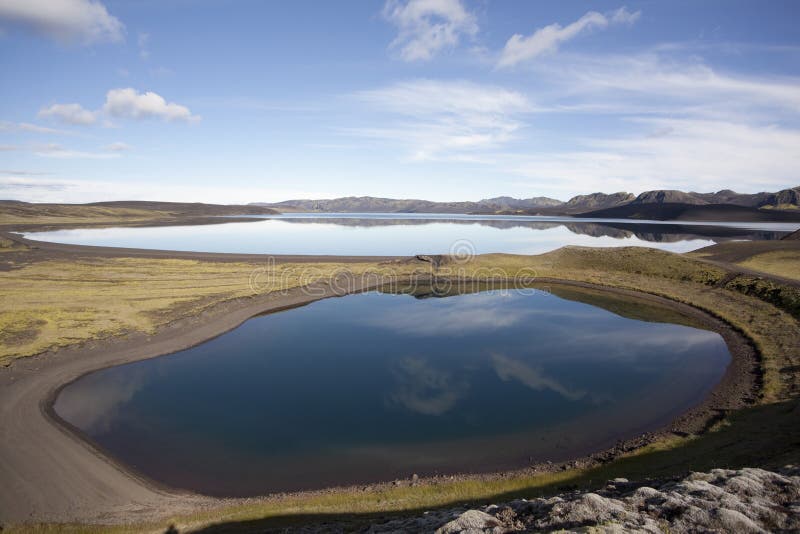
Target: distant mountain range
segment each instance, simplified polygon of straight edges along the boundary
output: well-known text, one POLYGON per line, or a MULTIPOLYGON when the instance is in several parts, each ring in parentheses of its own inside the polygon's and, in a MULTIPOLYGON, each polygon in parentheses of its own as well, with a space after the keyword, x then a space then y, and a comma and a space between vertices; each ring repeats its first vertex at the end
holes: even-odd
POLYGON ((545 207, 556 207, 562 205, 561 201, 545 197, 540 197, 525 199, 518 199, 510 197, 500 197, 473 202, 437 202, 414 199, 395 199, 372 197, 343 197, 334 199, 312 200, 307 199, 291 200, 275 203, 253 203, 253 205, 273 208, 281 211, 324 212, 391 213, 485 213, 506 210, 524 210, 545 207))
POLYGON ((636 195, 624 192, 608 194, 602 193, 575 196, 566 202, 546 197, 536 197, 524 199, 503 196, 472 202, 437 202, 414 199, 395 199, 371 197, 348 197, 319 200, 302 199, 271 203, 253 203, 254 206, 267 207, 284 212, 402 213, 459 213, 482 214, 566 215, 583 217, 624 218, 666 220, 711 220, 715 217, 720 220, 800 220, 800 186, 772 193, 739 194, 731 190, 723 190, 713 193, 684 192, 676 190, 653 190, 636 195))

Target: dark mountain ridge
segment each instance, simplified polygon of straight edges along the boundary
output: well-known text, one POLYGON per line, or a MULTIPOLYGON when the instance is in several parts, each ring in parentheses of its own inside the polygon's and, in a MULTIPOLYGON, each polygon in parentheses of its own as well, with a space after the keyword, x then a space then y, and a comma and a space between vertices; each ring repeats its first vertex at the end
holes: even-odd
POLYGON ((685 192, 676 190, 659 190, 645 191, 637 196, 627 192, 607 193, 596 193, 575 196, 565 202, 547 197, 536 197, 524 199, 502 196, 476 201, 452 202, 438 202, 415 199, 396 199, 365 196, 315 200, 309 199, 297 199, 274 203, 254 203, 250 205, 276 209, 286 212, 412 213, 456 213, 558 215, 576 215, 600 217, 606 212, 613 213, 622 218, 635 217, 642 218, 648 214, 660 219, 671 213, 692 213, 694 217, 702 215, 699 207, 709 205, 708 214, 731 214, 736 213, 760 220, 792 220, 795 215, 758 215, 762 210, 791 211, 800 209, 800 186, 772 193, 741 194, 727 189, 712 193, 685 192), (695 206, 693 211, 679 210, 677 206, 695 206), (729 206, 748 209, 738 210, 710 206, 729 206), (663 206, 646 208, 642 206, 663 206))

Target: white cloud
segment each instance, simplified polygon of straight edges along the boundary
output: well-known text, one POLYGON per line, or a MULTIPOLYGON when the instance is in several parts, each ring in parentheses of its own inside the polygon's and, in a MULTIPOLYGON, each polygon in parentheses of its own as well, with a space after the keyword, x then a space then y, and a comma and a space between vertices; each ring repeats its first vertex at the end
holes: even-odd
POLYGON ((462 35, 473 36, 479 31, 475 16, 466 9, 459 0, 387 0, 383 10, 384 17, 398 28, 399 33, 389 47, 399 49, 399 56, 406 61, 429 60, 440 51, 457 45, 462 35))
POLYGON ((80 104, 74 103, 68 104, 54 104, 49 107, 41 109, 37 116, 41 118, 54 118, 62 122, 72 125, 90 125, 96 123, 96 113, 85 109, 80 104))
POLYGON ((47 172, 34 171, 18 170, 0 170, 0 174, 4 175, 19 176, 41 176, 51 174, 47 172))
POLYGON ((0 132, 7 131, 48 134, 65 135, 69 135, 73 133, 71 132, 37 125, 28 123, 15 123, 7 121, 0 121, 0 132))
POLYGON ((270 202, 284 200, 288 198, 330 198, 335 195, 335 191, 322 191, 283 189, 268 186, 255 188, 249 187, 232 187, 224 185, 224 176, 215 180, 220 186, 204 186, 194 185, 188 188, 181 184, 170 184, 166 181, 157 182, 137 181, 111 181, 63 178, 32 177, 22 174, 15 176, 0 176, 0 198, 13 199, 30 202, 78 203, 130 199, 186 202, 202 202, 228 204, 243 204, 256 200, 270 202))
MULTIPOLYGON (((175 121, 196 122, 200 120, 199 116, 193 115, 187 107, 174 103, 169 103, 161 96, 153 92, 138 93, 134 88, 111 89, 107 93, 105 103, 101 109, 95 111, 87 110, 77 103, 63 104, 54 104, 39 111, 38 116, 42 118, 53 118, 65 123, 73 125, 92 125, 102 118, 105 126, 112 128, 113 124, 107 117, 136 119, 159 118, 169 121, 175 121)), ((67 132, 25 123, 16 124, 5 121, 0 121, 0 130, 15 130, 45 133, 56 133, 67 134, 67 132)))
POLYGON ((127 151, 132 149, 131 145, 123 142, 115 142, 106 146, 105 149, 109 151, 116 152, 120 152, 127 151))
POLYGON ((686 190, 707 191, 731 188, 742 191, 776 190, 797 183, 797 170, 800 166, 800 131, 771 125, 751 125, 726 121, 698 119, 639 118, 631 120, 632 133, 606 138, 579 140, 577 150, 529 155, 507 155, 508 171, 524 176, 537 191, 545 189, 554 194, 579 191, 605 191, 618 190, 639 191, 666 187, 686 190), (658 136, 646 135, 654 131, 666 132, 658 136))
POLYGON ((641 11, 632 12, 628 11, 626 7, 624 6, 612 12, 608 15, 612 24, 631 24, 635 23, 639 19, 641 15, 641 11))
POLYGON ((17 176, 0 177, 0 197, 10 199, 33 202, 40 201, 47 202, 51 195, 65 190, 70 187, 70 182, 62 180, 39 179, 26 177, 23 173, 17 176))
POLYGON ((588 12, 576 21, 564 27, 556 23, 537 29, 533 34, 526 36, 515 34, 507 41, 498 61, 497 66, 501 68, 513 66, 521 62, 529 60, 546 53, 556 51, 561 44, 592 28, 604 28, 612 24, 631 24, 639 18, 640 12, 631 13, 623 7, 607 15, 592 11, 588 12))
POLYGON ((32 147, 33 154, 43 157, 53 158, 74 159, 78 158, 83 159, 107 159, 119 157, 119 153, 93 152, 79 151, 66 148, 58 144, 52 143, 32 147))
POLYGON ((105 41, 117 42, 124 38, 124 26, 117 18, 110 14, 101 2, 94 0, 0 0, 0 21, 5 21, 24 27, 62 42, 80 42, 86 44, 105 41))
POLYGON ((200 117, 192 114, 187 107, 172 102, 168 103, 163 97, 153 92, 138 93, 134 88, 123 88, 109 90, 102 110, 110 116, 118 118, 131 118, 135 119, 158 118, 170 121, 183 121, 192 122, 199 121, 200 117))
POLYGON ((724 108, 730 112, 737 110, 751 112, 756 108, 787 108, 800 113, 800 79, 793 77, 758 78, 718 72, 698 59, 678 60, 657 53, 644 53, 632 56, 576 56, 544 66, 542 72, 547 74, 550 79, 563 86, 566 94, 590 97, 594 103, 615 101, 630 107, 632 94, 638 96, 655 109, 672 113, 686 111, 674 104, 682 102, 692 106, 689 112, 710 114, 724 108))
POLYGON ((532 110, 532 106, 524 95, 518 92, 494 86, 476 84, 464 81, 415 80, 396 84, 384 88, 356 93, 355 98, 379 112, 388 113, 391 117, 386 127, 349 128, 346 133, 375 139, 397 141, 406 145, 414 160, 478 158, 474 151, 497 147, 510 140, 522 125, 517 117, 532 110))

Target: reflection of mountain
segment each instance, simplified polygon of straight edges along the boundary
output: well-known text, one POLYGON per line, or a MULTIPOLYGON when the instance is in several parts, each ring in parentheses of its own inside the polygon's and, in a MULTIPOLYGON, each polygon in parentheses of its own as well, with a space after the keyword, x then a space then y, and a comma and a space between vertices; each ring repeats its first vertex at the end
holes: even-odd
POLYGON ((796 210, 765 209, 727 204, 691 204, 676 202, 668 202, 660 203, 652 202, 650 203, 632 203, 611 208, 576 214, 577 217, 600 218, 607 218, 676 221, 700 221, 715 222, 724 221, 728 222, 751 221, 795 222, 800 221, 800 213, 796 210))
POLYGON ((632 231, 623 229, 616 228, 596 223, 563 223, 563 226, 575 234, 586 235, 593 237, 609 237, 621 239, 631 238, 635 234, 632 231))
POLYGON ((674 224, 655 224, 626 222, 536 221, 514 220, 472 219, 382 218, 368 217, 363 218, 303 217, 293 218, 287 217, 279 220, 294 224, 333 224, 339 226, 365 228, 389 226, 420 226, 439 223, 462 225, 477 225, 501 229, 526 228, 533 230, 548 230, 562 226, 573 233, 593 237, 609 237, 619 239, 636 237, 643 241, 667 243, 698 239, 708 239, 718 242, 730 240, 779 240, 788 233, 722 226, 674 224))
POLYGON ((721 226, 687 225, 683 224, 660 224, 612 222, 602 223, 562 223, 573 233, 595 237, 601 237, 628 238, 634 236, 643 241, 669 243, 697 239, 710 239, 716 242, 731 240, 777 240, 782 238, 787 232, 780 232, 721 226))
POLYGON ((554 228, 562 224, 557 222, 519 221, 512 220, 448 219, 424 218, 357 218, 309 217, 295 218, 287 217, 278 219, 289 223, 309 224, 333 224, 341 226, 364 228, 390 226, 420 226, 438 223, 468 225, 481 225, 500 229, 527 228, 538 230, 544 230, 554 228))

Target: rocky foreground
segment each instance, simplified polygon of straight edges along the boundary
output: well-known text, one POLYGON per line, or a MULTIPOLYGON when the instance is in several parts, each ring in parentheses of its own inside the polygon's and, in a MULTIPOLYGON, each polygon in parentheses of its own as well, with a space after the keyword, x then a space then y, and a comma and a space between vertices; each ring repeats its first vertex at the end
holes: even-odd
POLYGON ((457 509, 427 512, 421 517, 399 519, 372 526, 366 531, 372 533, 405 532, 435 532, 439 534, 470 533, 501 533, 523 531, 548 532, 552 531, 613 533, 630 532, 656 533, 721 532, 751 533, 800 531, 800 467, 789 466, 775 472, 754 468, 735 470, 716 469, 708 473, 693 473, 682 479, 666 481, 632 482, 622 478, 611 481, 603 489, 592 493, 575 492, 546 499, 518 500, 502 505, 491 505, 475 509, 457 509))

